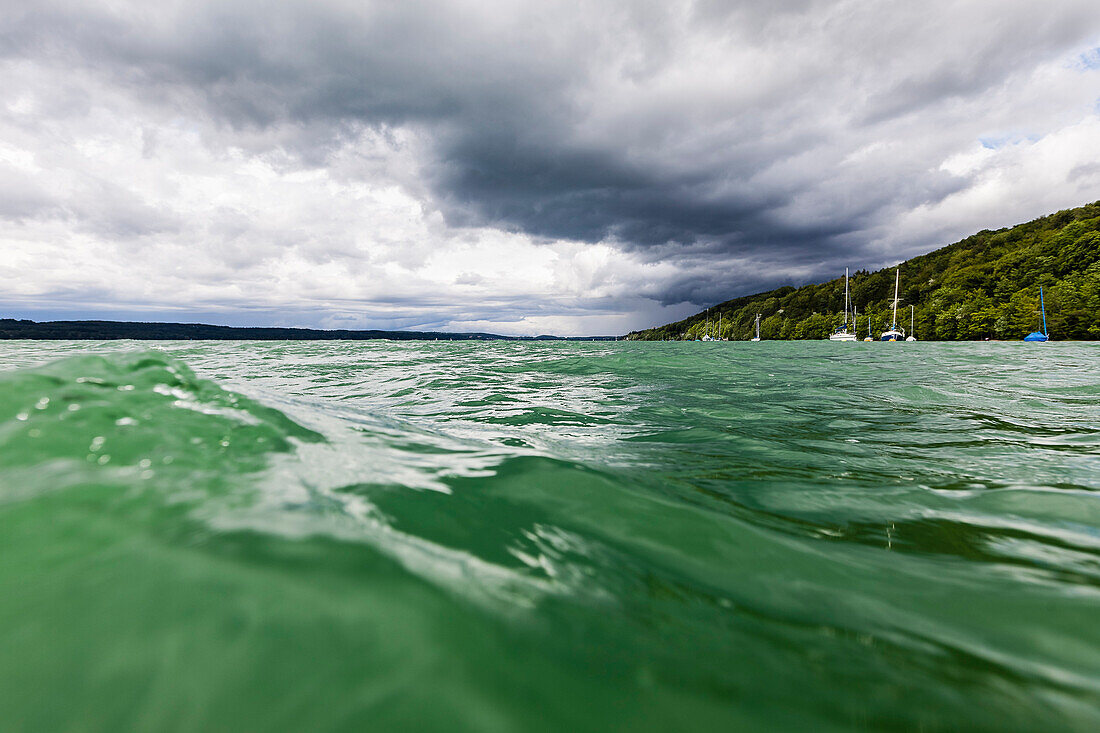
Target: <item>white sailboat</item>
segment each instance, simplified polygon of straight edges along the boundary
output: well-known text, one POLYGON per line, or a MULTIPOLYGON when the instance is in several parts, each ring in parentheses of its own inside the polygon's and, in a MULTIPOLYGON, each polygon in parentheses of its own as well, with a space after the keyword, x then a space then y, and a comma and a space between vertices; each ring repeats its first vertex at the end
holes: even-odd
POLYGON ((704 341, 709 341, 716 340, 710 335, 709 312, 709 308, 707 309, 706 326, 706 331, 702 339, 704 341))
POLYGON ((902 341, 906 338, 904 331, 898 328, 896 318, 896 313, 898 301, 900 274, 900 267, 896 270, 895 291, 895 295, 893 303, 893 321, 890 329, 881 334, 880 341, 902 341))
MULTIPOLYGON (((846 267, 845 280, 845 295, 844 318, 844 324, 829 335, 829 340, 834 341, 857 341, 856 335, 848 330, 849 294, 849 271, 846 267)), ((853 328, 854 326, 854 318, 853 320, 853 328)))
POLYGON ((909 334, 905 341, 909 342, 913 342, 918 341, 913 334, 915 331, 915 320, 914 311, 915 307, 911 304, 911 326, 909 334))
POLYGON ((761 341, 760 332, 760 315, 758 312, 755 319, 755 337, 750 340, 756 342, 761 341))

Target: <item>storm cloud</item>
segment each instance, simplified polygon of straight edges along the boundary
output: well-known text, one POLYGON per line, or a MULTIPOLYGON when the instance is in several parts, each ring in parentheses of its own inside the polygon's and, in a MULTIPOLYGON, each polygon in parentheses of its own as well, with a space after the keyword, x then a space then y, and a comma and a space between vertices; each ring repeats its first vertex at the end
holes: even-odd
POLYGON ((1092 2, 842 2, 779 2, 482 2, 15 3, 5 6, 0 24, 0 63, 8 91, 0 117, 1 273, 17 281, 0 306, 19 315, 202 314, 220 322, 499 330, 509 332, 620 332, 682 315, 706 304, 772 286, 835 276, 844 267, 883 266, 965 235, 1100 198, 1100 61, 1100 16, 1092 2))

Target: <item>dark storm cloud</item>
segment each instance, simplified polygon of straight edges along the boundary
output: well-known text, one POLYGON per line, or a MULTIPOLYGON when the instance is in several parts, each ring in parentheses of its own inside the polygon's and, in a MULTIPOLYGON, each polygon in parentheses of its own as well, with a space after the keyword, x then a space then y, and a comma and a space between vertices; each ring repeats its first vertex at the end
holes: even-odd
POLYGON ((504 131, 492 136, 481 130, 465 133, 463 141, 445 140, 447 165, 442 166, 432 182, 452 222, 469 224, 487 222, 549 237, 597 241, 613 237, 628 246, 644 246, 672 242, 689 243, 701 236, 726 236, 760 226, 759 212, 775 201, 759 195, 731 201, 706 201, 706 182, 688 179, 672 182, 643 169, 627 167, 609 151, 577 151, 519 146, 504 131))
MULTIPOLYGON (((835 208, 818 232, 772 213, 820 183, 817 177, 790 173, 786 179, 753 185, 753 178, 775 162, 810 152, 835 133, 800 117, 791 103, 821 79, 823 69, 803 62, 775 108, 757 108, 755 98, 713 111, 714 100, 683 95, 677 108, 628 110, 601 123, 586 143, 577 132, 597 116, 600 100, 580 101, 587 90, 600 88, 607 66, 624 66, 612 86, 650 79, 676 60, 677 44, 694 44, 693 28, 724 26, 725 42, 734 47, 761 33, 780 43, 788 36, 782 27, 821 9, 823 3, 787 2, 763 13, 755 3, 698 3, 685 26, 675 23, 673 6, 641 5, 602 12, 589 8, 590 22, 561 13, 522 13, 494 26, 493 13, 456 4, 412 2, 356 8, 341 5, 226 3, 189 5, 157 12, 143 7, 115 10, 66 4, 25 6, 9 13, 0 45, 6 55, 45 55, 105 72, 181 108, 195 102, 232 127, 266 126, 281 122, 420 126, 428 135, 432 154, 426 178, 438 203, 453 224, 486 223, 538 235, 595 241, 612 237, 631 247, 716 238, 728 251, 754 247, 766 239, 774 246, 824 246, 834 236, 863 227, 862 199, 884 199, 882 187, 846 182, 856 203, 835 208), (622 49, 635 49, 628 63, 618 57, 622 49)), ((951 96, 975 93, 998 83, 1017 69, 1021 58, 1042 57, 1083 33, 1075 15, 1068 13, 993 42, 978 33, 967 65, 928 63, 867 84, 870 97, 858 97, 863 124, 871 124, 951 96)), ((890 200, 919 205, 955 189, 940 185, 913 191, 887 189, 890 200)), ((339 129, 330 125, 320 136, 306 136, 301 154, 314 162, 339 129)), ((867 32, 868 17, 839 18, 841 39, 867 32)), ((865 44, 871 60, 892 51, 871 34, 865 44)), ((834 50, 824 45, 812 48, 828 63, 834 50)))

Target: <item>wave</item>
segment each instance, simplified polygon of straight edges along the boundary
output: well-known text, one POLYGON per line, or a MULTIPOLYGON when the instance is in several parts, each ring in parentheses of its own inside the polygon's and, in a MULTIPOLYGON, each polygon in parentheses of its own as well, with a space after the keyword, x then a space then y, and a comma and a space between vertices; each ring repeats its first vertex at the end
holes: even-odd
POLYGON ((835 361, 784 344, 780 356, 657 344, 177 344, 150 351, 115 344, 92 354, 59 345, 57 362, 0 372, 0 622, 7 632, 0 661, 0 688, 13 692, 21 730, 356 730, 365 727, 433 729, 911 729, 1092 729, 1100 717, 1100 638, 1091 621, 1100 602, 1100 515, 1095 505, 1096 410, 1085 369, 1048 384, 1005 357, 996 389, 987 389, 977 356, 945 349, 934 358, 835 361), (1075 400, 1077 412, 1059 413, 1062 398, 1075 400), (923 373, 931 386, 909 387, 923 373))

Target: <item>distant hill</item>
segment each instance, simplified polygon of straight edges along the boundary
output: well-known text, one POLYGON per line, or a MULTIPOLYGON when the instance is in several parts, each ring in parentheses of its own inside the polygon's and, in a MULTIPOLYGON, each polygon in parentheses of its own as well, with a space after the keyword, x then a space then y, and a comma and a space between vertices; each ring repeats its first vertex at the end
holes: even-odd
POLYGON ((567 338, 550 336, 526 337, 511 337, 488 333, 462 333, 372 330, 326 330, 295 328, 233 327, 202 324, 153 323, 104 321, 61 321, 39 322, 28 320, 0 319, 0 339, 71 340, 115 340, 124 339, 147 340, 360 340, 379 339, 402 340, 614 340, 612 336, 567 338))
MULTIPOLYGON (((915 336, 923 340, 1019 339, 1040 326, 1038 285, 1043 285, 1050 334, 1054 340, 1100 339, 1100 201, 997 231, 985 230, 930 253, 902 262, 898 322, 908 331, 911 305, 915 306, 915 336)), ((750 339, 756 312, 762 314, 762 337, 766 339, 823 339, 843 321, 844 281, 842 277, 823 283, 798 287, 782 287, 768 292, 736 298, 709 308, 712 335, 721 314, 724 338, 750 339)), ((872 272, 860 271, 852 274, 850 285, 853 301, 859 312, 858 334, 866 336, 869 314, 875 336, 890 325, 895 267, 872 272)), ((705 333, 706 311, 681 321, 628 334, 626 338, 636 340, 694 339, 705 333)))

